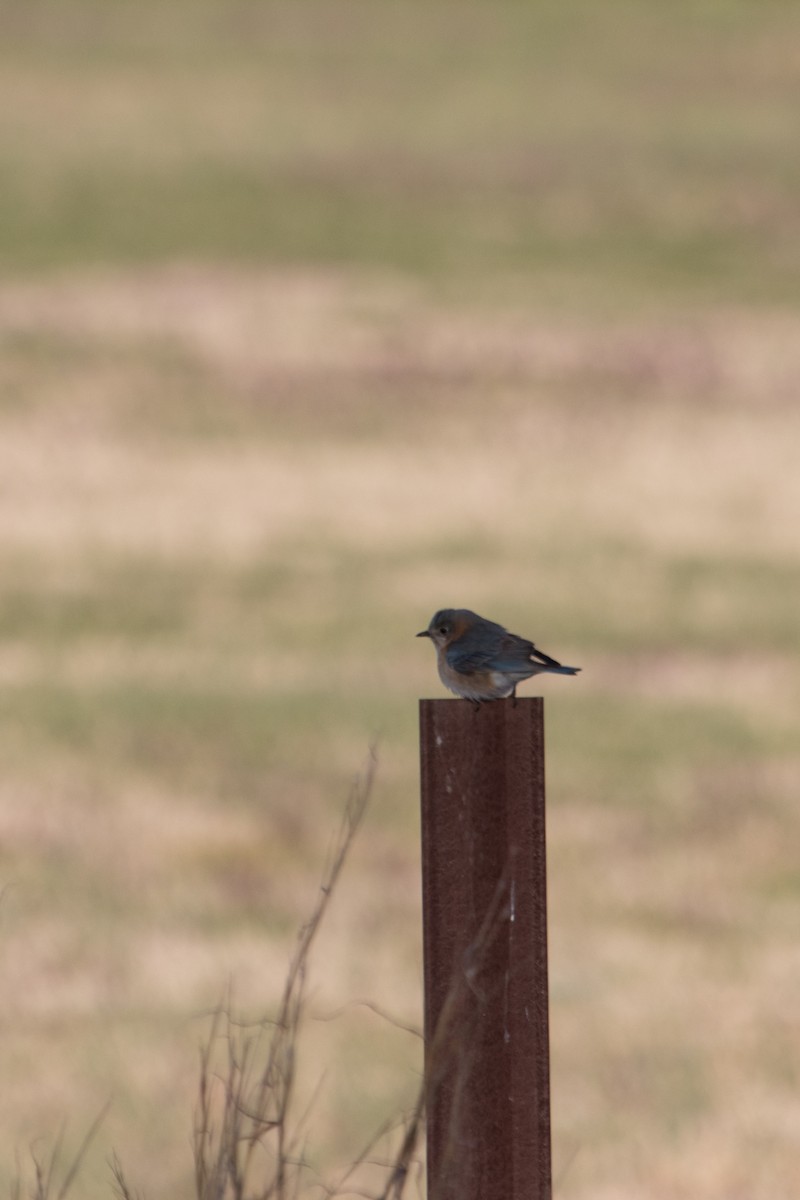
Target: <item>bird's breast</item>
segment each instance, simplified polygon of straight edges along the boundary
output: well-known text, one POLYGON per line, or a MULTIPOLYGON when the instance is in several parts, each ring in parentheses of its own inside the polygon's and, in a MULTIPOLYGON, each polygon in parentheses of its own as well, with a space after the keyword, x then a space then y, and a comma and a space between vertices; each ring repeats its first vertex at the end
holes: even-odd
POLYGON ((472 700, 494 700, 509 695, 513 689, 513 682, 502 672, 490 670, 480 671, 463 674, 452 668, 443 653, 439 658, 438 667, 441 680, 446 687, 460 697, 472 700))

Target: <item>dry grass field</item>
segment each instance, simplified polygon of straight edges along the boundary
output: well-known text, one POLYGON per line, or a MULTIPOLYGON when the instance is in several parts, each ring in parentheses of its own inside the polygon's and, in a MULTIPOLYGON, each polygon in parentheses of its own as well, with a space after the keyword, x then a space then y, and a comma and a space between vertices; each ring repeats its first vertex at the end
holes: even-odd
POLYGON ((784 3, 468 3, 149 3, 37 0, 2 12, 0 161, 0 1189, 26 1188, 63 1129, 61 1174, 102 1106, 110 1105, 69 1195, 94 1200, 112 1195, 111 1152, 147 1200, 192 1198, 191 1122, 209 1013, 229 989, 243 1014, 268 1014, 279 997, 296 930, 311 907, 349 785, 377 740, 379 765, 373 802, 314 953, 301 1062, 306 1089, 319 1089, 308 1123, 308 1160, 325 1174, 349 1162, 383 1120, 413 1102, 420 1076, 420 1041, 356 1002, 367 1000, 414 1026, 421 1008, 416 697, 441 694, 430 648, 412 637, 443 604, 474 606, 585 669, 577 680, 546 680, 555 1195, 567 1200, 795 1200, 800 1193, 800 732, 797 657, 800 580, 800 287, 796 94, 800 14, 784 3))

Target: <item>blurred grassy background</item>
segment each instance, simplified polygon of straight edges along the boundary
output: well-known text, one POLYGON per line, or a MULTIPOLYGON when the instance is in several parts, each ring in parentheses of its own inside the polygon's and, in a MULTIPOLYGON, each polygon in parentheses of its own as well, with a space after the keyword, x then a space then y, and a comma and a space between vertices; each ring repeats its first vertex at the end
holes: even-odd
MULTIPOLYGON (((263 1012, 278 992, 296 925, 309 908, 341 803, 373 737, 380 737, 379 790, 317 957, 311 1009, 320 1015, 365 996, 412 1023, 420 1014, 416 696, 441 693, 429 647, 411 640, 437 606, 471 605, 585 668, 578 681, 547 681, 554 1139, 556 1194, 568 1200, 794 1200, 800 1191, 800 1028, 797 603, 800 582, 799 231, 797 128, 800 10, 779 0, 466 2, 25 0, 0 10, 0 563, 0 963, 0 1180, 65 1125, 68 1152, 109 1097, 113 1102, 77 1189, 88 1200, 110 1194, 110 1148, 151 1200, 191 1196, 190 1128, 205 1015, 229 985, 246 1011, 263 1012)), ((419 1044, 360 1008, 309 1027, 308 1075, 324 1078, 309 1153, 317 1164, 345 1161, 417 1089, 419 1044)))

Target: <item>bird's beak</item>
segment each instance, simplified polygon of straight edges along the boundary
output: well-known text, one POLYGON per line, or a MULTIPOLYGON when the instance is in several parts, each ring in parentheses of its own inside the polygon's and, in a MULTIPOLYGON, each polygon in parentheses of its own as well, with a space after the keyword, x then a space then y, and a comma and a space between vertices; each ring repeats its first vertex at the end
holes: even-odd
POLYGON ((422 630, 414 636, 419 637, 431 637, 429 630, 422 630))

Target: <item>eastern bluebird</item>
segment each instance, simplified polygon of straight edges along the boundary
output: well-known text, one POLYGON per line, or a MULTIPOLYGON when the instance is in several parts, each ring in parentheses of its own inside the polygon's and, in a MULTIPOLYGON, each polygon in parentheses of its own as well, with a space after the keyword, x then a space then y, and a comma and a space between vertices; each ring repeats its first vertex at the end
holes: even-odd
POLYGON ((457 695, 471 701, 477 706, 482 701, 516 696, 516 687, 519 682, 539 673, 576 675, 581 668, 564 666, 537 649, 533 643, 509 632, 502 626, 486 619, 467 609, 442 609, 434 615, 427 629, 415 636, 431 638, 436 648, 439 675, 445 686, 457 695))

